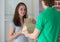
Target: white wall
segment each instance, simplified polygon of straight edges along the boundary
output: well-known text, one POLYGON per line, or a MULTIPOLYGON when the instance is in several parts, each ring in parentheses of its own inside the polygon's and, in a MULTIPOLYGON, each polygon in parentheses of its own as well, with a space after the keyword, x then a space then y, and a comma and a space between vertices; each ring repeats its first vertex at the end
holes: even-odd
POLYGON ((34 9, 35 18, 36 20, 39 13, 39 0, 37 1, 38 0, 34 0, 34 7, 33 5, 34 9))
POLYGON ((5 42, 5 29, 4 26, 5 28, 4 23, 5 25, 4 21, 5 9, 5 0, 0 0, 0 42, 5 42))

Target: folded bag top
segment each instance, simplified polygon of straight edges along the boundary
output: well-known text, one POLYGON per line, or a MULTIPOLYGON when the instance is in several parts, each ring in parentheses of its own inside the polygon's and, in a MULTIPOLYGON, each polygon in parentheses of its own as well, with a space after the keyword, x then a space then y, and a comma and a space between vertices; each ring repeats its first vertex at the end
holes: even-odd
MULTIPOLYGON (((27 27, 26 28, 29 33, 33 33, 33 32, 35 28, 35 24, 32 22, 32 18, 27 18, 25 19, 24 20, 24 26, 22 27, 27 27)), ((24 29, 25 28, 23 28, 23 29, 24 29)))

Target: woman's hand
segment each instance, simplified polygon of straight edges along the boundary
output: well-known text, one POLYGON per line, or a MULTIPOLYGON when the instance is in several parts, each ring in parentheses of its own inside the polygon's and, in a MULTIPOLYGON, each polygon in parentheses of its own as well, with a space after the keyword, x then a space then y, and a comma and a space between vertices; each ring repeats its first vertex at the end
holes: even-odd
POLYGON ((22 30, 21 30, 17 33, 22 34, 22 30))
POLYGON ((24 24, 22 31, 27 31, 27 28, 24 24))
POLYGON ((26 30, 21 32, 23 33, 22 34, 26 35, 24 36, 27 37, 28 37, 28 31, 26 30))

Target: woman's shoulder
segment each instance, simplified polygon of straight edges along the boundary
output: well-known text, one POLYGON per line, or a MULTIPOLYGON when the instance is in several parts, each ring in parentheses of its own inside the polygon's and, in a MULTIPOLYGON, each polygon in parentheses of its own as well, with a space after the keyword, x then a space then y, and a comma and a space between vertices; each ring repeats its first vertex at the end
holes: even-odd
POLYGON ((10 24, 10 26, 14 27, 15 26, 13 21, 11 21, 10 24))
POLYGON ((23 27, 21 26, 16 26, 12 20, 10 23, 10 26, 15 27, 23 27))

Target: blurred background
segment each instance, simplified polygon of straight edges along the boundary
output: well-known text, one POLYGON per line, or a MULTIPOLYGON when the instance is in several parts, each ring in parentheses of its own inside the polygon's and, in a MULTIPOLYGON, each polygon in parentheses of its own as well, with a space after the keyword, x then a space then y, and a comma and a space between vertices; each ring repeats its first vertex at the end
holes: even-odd
MULTIPOLYGON (((12 21, 15 9, 16 5, 20 2, 24 2, 27 6, 28 12, 28 17, 36 19, 38 15, 42 10, 43 12, 43 10, 40 0, 0 0, 0 42, 8 42, 8 38, 9 26, 10 21, 12 21)), ((60 0, 55 0, 55 6, 53 7, 57 8, 58 11, 60 11, 60 0)), ((29 40, 29 42, 35 42, 37 41, 29 40)))

